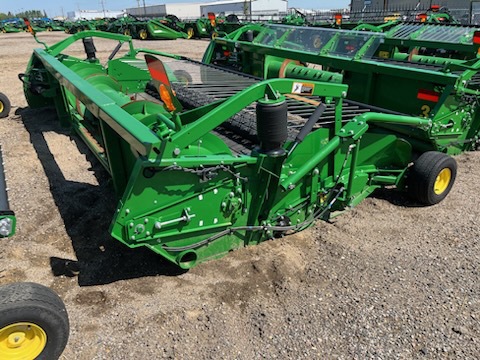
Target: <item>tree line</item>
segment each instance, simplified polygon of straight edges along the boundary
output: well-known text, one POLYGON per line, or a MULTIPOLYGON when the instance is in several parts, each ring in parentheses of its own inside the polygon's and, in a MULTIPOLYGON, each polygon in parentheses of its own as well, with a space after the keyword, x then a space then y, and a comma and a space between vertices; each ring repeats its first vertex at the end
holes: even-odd
POLYGON ((23 12, 17 13, 15 14, 11 12, 5 13, 0 13, 0 20, 19 17, 20 18, 26 17, 27 18, 35 18, 48 17, 45 11, 37 10, 28 10, 23 12))

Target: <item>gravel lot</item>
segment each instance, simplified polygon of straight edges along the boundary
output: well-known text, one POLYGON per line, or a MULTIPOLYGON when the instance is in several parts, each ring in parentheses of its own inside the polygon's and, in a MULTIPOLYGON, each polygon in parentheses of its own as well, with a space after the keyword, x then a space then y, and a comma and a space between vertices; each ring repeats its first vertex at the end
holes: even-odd
MULTIPOLYGON (((329 223, 318 222, 315 227, 298 234, 237 251, 222 259, 205 263, 185 273, 147 250, 130 250, 108 236, 108 226, 116 204, 108 176, 78 139, 59 125, 52 110, 31 110, 27 106, 17 74, 24 72, 33 48, 39 47, 29 34, 0 34, 0 90, 10 98, 13 106, 10 117, 0 121, 1 136, 11 207, 17 213, 18 227, 14 238, 1 240, 1 284, 16 281, 34 281, 54 288, 66 303, 71 323, 70 341, 61 359, 261 359, 295 359, 436 358, 477 359, 480 353, 480 283, 479 278, 480 236, 480 153, 468 153, 457 157, 459 168, 456 183, 451 193, 441 204, 431 207, 417 207, 399 194, 379 192, 356 208, 329 223)), ((142 41, 138 46, 178 53, 199 59, 209 42, 200 40, 142 41)), ((41 33, 39 37, 50 45, 68 36, 60 33, 41 33)), ((98 52, 106 56, 113 47, 97 41, 98 52)))

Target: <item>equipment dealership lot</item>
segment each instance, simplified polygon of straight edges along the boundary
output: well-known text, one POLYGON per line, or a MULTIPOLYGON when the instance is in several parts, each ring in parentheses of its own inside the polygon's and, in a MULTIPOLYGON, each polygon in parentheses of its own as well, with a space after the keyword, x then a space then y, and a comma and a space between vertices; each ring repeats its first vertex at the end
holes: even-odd
MULTIPOLYGON (((28 33, 0 34, 1 53, 0 88, 12 101, 12 115, 0 122, 1 138, 11 205, 17 216, 17 233, 12 239, 1 239, 0 284, 16 281, 33 281, 49 286, 63 298, 69 313, 72 334, 62 359, 90 359, 221 358, 225 359, 284 358, 477 358, 480 351, 480 284, 479 280, 480 238, 480 153, 474 152, 455 157, 459 166, 457 178, 450 196, 434 207, 417 207, 402 195, 380 192, 330 223, 318 222, 315 227, 301 233, 239 250, 222 259, 205 263, 185 272, 145 249, 130 250, 108 236, 108 228, 116 203, 107 174, 77 137, 59 126, 52 110, 31 110, 27 107, 18 73, 24 72, 33 49, 40 46, 28 33)), ((136 41, 136 46, 185 55, 200 60, 208 42, 203 40, 175 40, 171 41, 136 41)), ((40 33, 39 38, 50 45, 69 35, 61 33, 40 33)), ((110 54, 112 46, 108 40, 95 42, 100 57, 110 54)), ((77 55, 84 54, 81 43, 77 55)))

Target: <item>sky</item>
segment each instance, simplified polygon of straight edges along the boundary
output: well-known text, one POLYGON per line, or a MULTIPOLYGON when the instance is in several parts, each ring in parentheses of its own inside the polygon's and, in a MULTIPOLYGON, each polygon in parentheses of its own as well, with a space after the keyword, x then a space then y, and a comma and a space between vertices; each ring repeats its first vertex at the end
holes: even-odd
MULTIPOLYGON (((104 1, 106 10, 120 10, 137 6, 137 0, 58 0, 45 0, 41 1, 35 0, 0 0, 0 12, 5 13, 11 12, 17 13, 28 10, 45 10, 50 17, 58 16, 62 16, 62 8, 65 16, 67 12, 80 9, 85 10, 102 10, 101 2, 104 1)), ((346 7, 350 4, 350 0, 288 0, 289 7, 312 9, 312 8, 319 9, 342 8, 346 7)), ((155 5, 168 3, 191 2, 197 2, 194 0, 145 0, 146 5, 155 5)), ((140 0, 140 4, 143 4, 143 0, 140 0)))

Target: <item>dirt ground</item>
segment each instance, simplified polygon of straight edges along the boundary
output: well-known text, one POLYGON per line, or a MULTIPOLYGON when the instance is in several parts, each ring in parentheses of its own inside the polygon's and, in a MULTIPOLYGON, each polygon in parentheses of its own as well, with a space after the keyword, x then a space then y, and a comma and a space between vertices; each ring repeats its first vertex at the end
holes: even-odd
MULTIPOLYGON (((202 264, 185 273, 146 249, 130 250, 108 236, 108 228, 116 203, 108 176, 75 135, 60 127, 51 109, 31 110, 27 106, 17 74, 25 71, 32 49, 39 47, 29 34, 0 34, 0 90, 10 98, 13 107, 9 117, 0 121, 1 137, 11 208, 17 213, 17 235, 8 239, 1 239, 0 284, 16 281, 34 281, 53 288, 65 302, 71 322, 70 339, 61 359, 275 359, 455 358, 476 359, 480 353, 480 196, 480 153, 469 153, 456 157, 459 167, 457 181, 451 193, 441 204, 431 207, 417 207, 399 194, 379 192, 356 208, 328 223, 319 221, 315 227, 298 234, 237 251, 222 259, 202 264)), ((209 42, 200 40, 136 42, 137 46, 182 54, 199 59, 209 42)), ((68 36, 60 33, 42 33, 39 37, 50 45, 68 36)), ((97 48, 102 55, 108 54, 113 47, 97 41, 97 48)))

